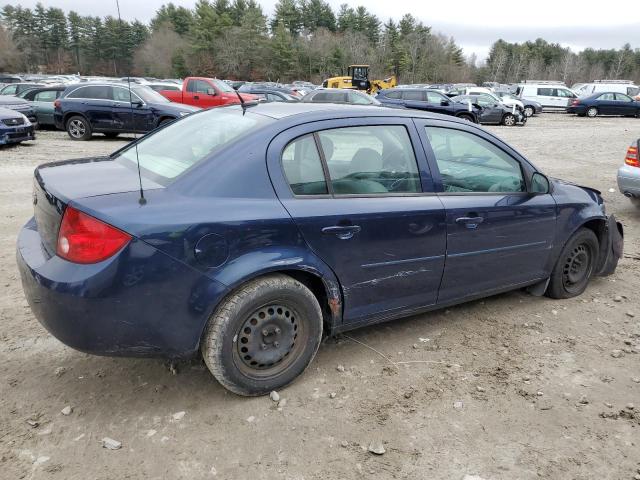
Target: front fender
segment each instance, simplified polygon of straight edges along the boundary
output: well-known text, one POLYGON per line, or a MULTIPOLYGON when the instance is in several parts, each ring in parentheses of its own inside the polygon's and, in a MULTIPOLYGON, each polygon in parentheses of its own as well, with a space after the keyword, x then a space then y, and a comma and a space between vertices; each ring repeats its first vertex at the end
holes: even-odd
POLYGON ((251 251, 235 258, 218 271, 212 273, 208 276, 229 287, 231 291, 243 284, 255 278, 271 273, 296 271, 309 273, 322 280, 327 298, 330 315, 329 322, 331 331, 342 322, 342 295, 338 279, 331 268, 312 252, 303 246, 290 246, 285 249, 281 246, 263 248, 256 251, 251 251))

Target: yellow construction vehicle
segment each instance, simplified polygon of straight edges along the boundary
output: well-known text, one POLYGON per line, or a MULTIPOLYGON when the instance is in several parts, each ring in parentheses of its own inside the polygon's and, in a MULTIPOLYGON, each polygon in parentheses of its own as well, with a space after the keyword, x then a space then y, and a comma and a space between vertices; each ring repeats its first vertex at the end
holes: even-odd
POLYGON ((337 88, 363 90, 370 94, 376 94, 380 89, 394 88, 397 84, 397 80, 394 75, 383 80, 369 80, 369 65, 352 65, 348 67, 348 76, 333 77, 325 80, 322 85, 324 88, 337 88))

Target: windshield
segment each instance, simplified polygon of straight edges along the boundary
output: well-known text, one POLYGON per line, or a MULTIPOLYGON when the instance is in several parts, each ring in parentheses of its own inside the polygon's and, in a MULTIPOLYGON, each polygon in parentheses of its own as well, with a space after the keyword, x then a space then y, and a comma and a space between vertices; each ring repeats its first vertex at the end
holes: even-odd
POLYGON ((149 103, 169 103, 169 100, 151 88, 144 86, 142 87, 132 87, 132 91, 141 98, 144 102, 149 103))
POLYGON ((211 79, 211 82, 215 85, 217 89, 223 92, 232 93, 235 91, 230 85, 223 81, 216 79, 211 79))
MULTIPOLYGON (((204 160, 216 151, 252 130, 256 129, 275 120, 248 112, 244 114, 241 108, 234 106, 203 111, 183 118, 142 139, 137 145, 137 153, 143 176, 163 185, 167 185, 190 168, 204 160)), ((114 156, 116 160, 131 168, 137 168, 136 148, 132 145, 114 156)))

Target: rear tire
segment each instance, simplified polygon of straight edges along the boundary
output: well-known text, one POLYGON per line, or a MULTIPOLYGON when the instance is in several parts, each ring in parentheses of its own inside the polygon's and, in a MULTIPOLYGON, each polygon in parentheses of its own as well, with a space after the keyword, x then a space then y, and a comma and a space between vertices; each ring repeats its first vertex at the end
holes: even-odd
POLYGON ((468 121, 472 123, 476 123, 476 122, 473 116, 468 114, 461 114, 456 117, 462 120, 468 121))
POLYGON ((597 108, 595 107, 589 107, 586 113, 587 117, 592 118, 594 118, 598 116, 599 112, 597 108))
POLYGON ((503 125, 508 126, 515 126, 517 123, 516 117, 512 114, 511 113, 507 113, 503 118, 502 123, 503 125))
POLYGON ((210 319, 201 342, 201 351, 206 365, 222 386, 238 395, 255 396, 266 394, 273 390, 280 389, 294 381, 310 364, 320 345, 322 333, 322 312, 317 299, 307 287, 290 276, 275 274, 253 280, 240 287, 220 304, 210 319))
POLYGON ((580 228, 566 243, 559 256, 551 275, 549 285, 546 293, 550 298, 561 299, 572 298, 583 293, 588 285, 590 279, 594 272, 599 250, 599 242, 594 232, 586 228, 580 228))
POLYGON ((68 134, 72 140, 80 140, 85 141, 91 139, 92 135, 92 131, 90 123, 85 117, 77 115, 78 116, 73 116, 67 120, 66 126, 66 130, 68 134))

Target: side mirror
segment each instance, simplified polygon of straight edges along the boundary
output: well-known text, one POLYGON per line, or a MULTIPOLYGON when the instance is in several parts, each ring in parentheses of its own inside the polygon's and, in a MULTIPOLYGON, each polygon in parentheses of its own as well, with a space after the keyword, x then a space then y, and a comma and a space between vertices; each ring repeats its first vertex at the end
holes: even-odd
POLYGON ((215 89, 211 88, 208 88, 207 90, 207 94, 211 96, 215 96, 216 94, 216 93, 215 89))
POLYGON ((449 106, 450 104, 450 102, 446 100, 442 100, 441 102, 441 106, 449 106))
POLYGON ((131 103, 131 105, 137 108, 139 108, 143 106, 145 104, 140 100, 133 100, 131 103))
POLYGON ((548 178, 543 174, 539 172, 535 172, 531 178, 531 184, 530 193, 535 194, 548 194, 550 191, 550 182, 548 178))

